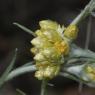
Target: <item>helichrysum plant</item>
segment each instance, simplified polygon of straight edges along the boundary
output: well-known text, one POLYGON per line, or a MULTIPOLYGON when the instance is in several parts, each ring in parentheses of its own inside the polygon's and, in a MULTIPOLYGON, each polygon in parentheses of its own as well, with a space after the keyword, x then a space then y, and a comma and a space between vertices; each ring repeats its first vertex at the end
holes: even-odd
POLYGON ((6 82, 19 75, 29 72, 35 71, 35 75, 34 75, 37 79, 42 81, 41 92, 41 94, 39 95, 45 95, 46 93, 46 87, 48 83, 48 81, 58 76, 58 75, 66 77, 83 83, 91 87, 95 87, 95 53, 87 49, 82 49, 75 45, 73 41, 77 38, 79 30, 78 27, 79 23, 88 16, 92 14, 92 13, 95 8, 95 0, 91 0, 86 6, 82 12, 72 21, 69 26, 65 27, 64 25, 60 25, 60 24, 54 21, 50 20, 41 20, 39 23, 40 28, 33 32, 25 27, 17 23, 14 23, 14 24, 30 34, 34 36, 34 37, 31 41, 31 47, 30 51, 33 55, 34 53, 34 61, 32 62, 30 62, 12 71, 11 70, 15 61, 16 57, 16 53, 11 63, 0 79, 0 88, 6 82), (35 64, 32 64, 33 63, 35 64))

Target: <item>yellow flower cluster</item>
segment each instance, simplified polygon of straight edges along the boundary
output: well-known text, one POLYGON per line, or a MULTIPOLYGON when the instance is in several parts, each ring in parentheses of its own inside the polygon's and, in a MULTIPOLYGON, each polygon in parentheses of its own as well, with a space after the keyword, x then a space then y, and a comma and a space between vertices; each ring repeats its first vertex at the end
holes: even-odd
POLYGON ((39 80, 46 79, 51 79, 56 76, 57 76, 60 70, 60 67, 64 60, 64 56, 68 55, 69 51, 70 50, 68 41, 65 39, 64 38, 74 39, 75 38, 77 33, 76 34, 77 30, 76 27, 74 25, 69 27, 69 28, 66 29, 64 33, 63 34, 64 28, 65 27, 61 27, 58 23, 48 20, 44 20, 39 22, 40 28, 40 29, 35 31, 36 36, 37 35, 31 42, 34 47, 32 49, 31 47, 31 52, 35 54, 34 59, 36 62, 37 71, 35 73, 35 78, 36 76, 39 80), (70 30, 71 28, 71 32, 70 30), (74 32, 75 30, 75 34, 74 32))
POLYGON ((87 66, 85 70, 86 70, 86 73, 91 80, 95 80, 95 67, 89 66, 87 66))

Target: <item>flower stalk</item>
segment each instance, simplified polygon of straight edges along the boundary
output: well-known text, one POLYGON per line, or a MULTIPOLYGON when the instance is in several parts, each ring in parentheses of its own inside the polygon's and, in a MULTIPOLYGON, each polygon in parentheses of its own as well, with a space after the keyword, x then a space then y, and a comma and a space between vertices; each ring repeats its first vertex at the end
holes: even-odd
POLYGON ((46 92, 47 80, 43 79, 42 81, 41 88, 41 94, 39 95, 46 95, 46 92))
POLYGON ((80 14, 75 18, 71 24, 77 25, 89 15, 90 15, 95 8, 95 0, 91 0, 85 7, 84 10, 82 10, 80 14))

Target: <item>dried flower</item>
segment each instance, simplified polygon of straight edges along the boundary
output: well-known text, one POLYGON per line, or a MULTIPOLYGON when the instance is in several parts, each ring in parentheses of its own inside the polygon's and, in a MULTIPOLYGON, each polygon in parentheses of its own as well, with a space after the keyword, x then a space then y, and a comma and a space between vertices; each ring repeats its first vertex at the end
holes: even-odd
POLYGON ((53 77, 57 76, 60 70, 61 64, 65 63, 64 62, 64 57, 68 55, 70 50, 70 48, 68 40, 67 39, 68 39, 72 40, 73 38, 74 40, 77 34, 77 27, 74 25, 70 25, 70 26, 66 28, 65 32, 63 34, 64 28, 65 27, 61 27, 58 23, 48 20, 44 20, 39 22, 40 26, 40 29, 36 30, 35 33, 37 36, 30 42, 35 46, 31 49, 31 53, 32 52, 35 54, 34 59, 36 62, 37 72, 36 70, 35 77, 36 77, 41 80, 44 78, 48 79, 52 79, 53 77), (66 40, 66 36, 67 38, 66 40))

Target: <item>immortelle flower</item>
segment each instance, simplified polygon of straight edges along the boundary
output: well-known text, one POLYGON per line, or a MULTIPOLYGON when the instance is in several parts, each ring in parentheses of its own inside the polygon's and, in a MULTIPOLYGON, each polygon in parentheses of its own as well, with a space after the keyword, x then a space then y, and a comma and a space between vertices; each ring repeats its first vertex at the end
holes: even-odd
POLYGON ((90 63, 86 65, 85 66, 82 74, 82 78, 85 82, 86 80, 86 84, 91 87, 95 87, 95 63, 90 63))
POLYGON ((90 65, 90 64, 86 66, 85 69, 85 73, 87 78, 91 81, 95 81, 95 65, 90 65))
POLYGON ((41 29, 36 30, 35 33, 37 35, 31 42, 34 47, 32 49, 31 47, 31 52, 35 54, 34 59, 36 62, 37 71, 35 73, 35 78, 36 76, 39 80, 46 79, 51 79, 56 76, 57 76, 60 70, 61 64, 65 63, 64 62, 64 57, 68 55, 70 50, 70 48, 69 43, 67 39, 71 39, 72 37, 72 40, 74 36, 74 32, 75 30, 75 37, 76 35, 76 26, 75 29, 74 29, 74 26, 69 26, 73 28, 69 28, 72 30, 70 31, 67 27, 67 29, 65 29, 62 25, 62 27, 57 23, 50 20, 44 20, 39 22, 40 28, 41 29), (71 31, 72 31, 73 29, 73 34, 71 31), (71 36, 70 34, 71 33, 71 36))

